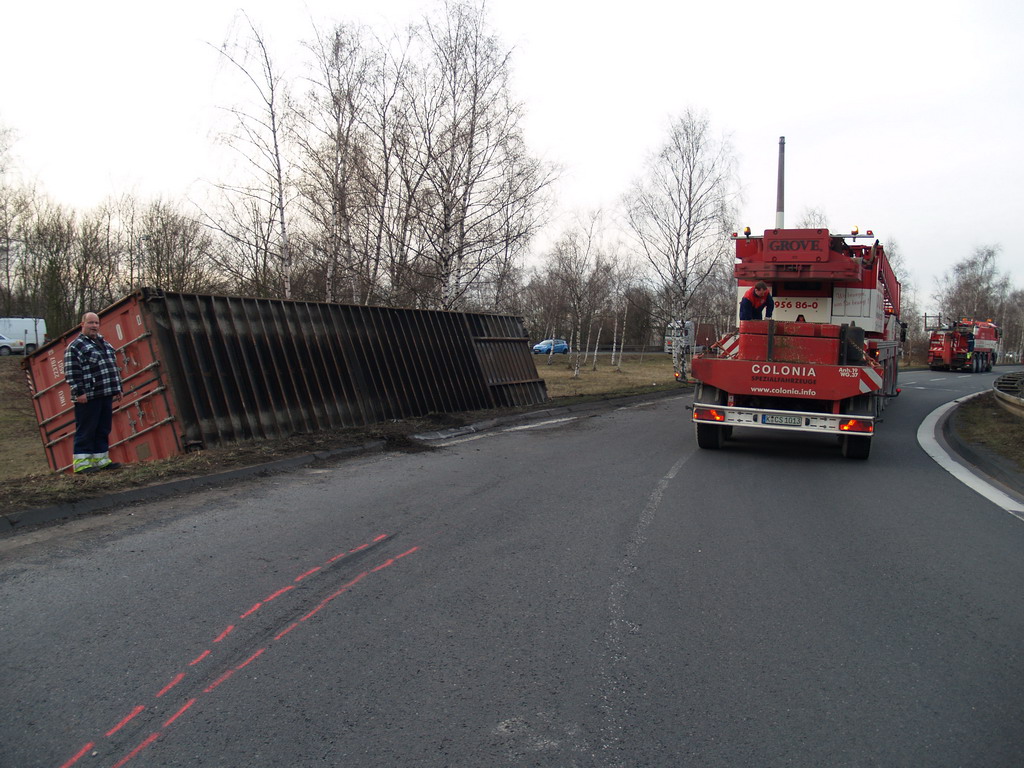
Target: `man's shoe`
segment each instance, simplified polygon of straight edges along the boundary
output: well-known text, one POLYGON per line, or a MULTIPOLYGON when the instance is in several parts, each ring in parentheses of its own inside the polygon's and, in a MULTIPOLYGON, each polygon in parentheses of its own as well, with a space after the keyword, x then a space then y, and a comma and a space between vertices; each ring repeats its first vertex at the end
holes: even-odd
POLYGON ((78 475, 94 473, 101 471, 102 468, 98 466, 89 466, 81 469, 75 470, 74 474, 78 475))
POLYGON ((110 461, 106 463, 96 468, 96 469, 101 470, 113 470, 122 468, 122 464, 114 461, 110 461))

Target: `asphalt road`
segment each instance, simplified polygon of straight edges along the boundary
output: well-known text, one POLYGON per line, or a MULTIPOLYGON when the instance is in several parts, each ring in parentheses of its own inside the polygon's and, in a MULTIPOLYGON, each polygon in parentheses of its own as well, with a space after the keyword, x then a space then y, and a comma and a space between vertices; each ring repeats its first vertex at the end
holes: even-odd
POLYGON ((841 459, 835 439, 739 433, 723 452, 696 449, 685 396, 459 437, 430 452, 369 456, 158 502, 0 540, 0 620, 6 650, 0 665, 0 766, 19 766, 996 766, 1019 765, 1024 739, 1024 597, 1024 523, 943 471, 917 444, 917 425, 940 404, 991 385, 991 376, 921 372, 903 377, 904 394, 888 409, 868 462, 841 459))

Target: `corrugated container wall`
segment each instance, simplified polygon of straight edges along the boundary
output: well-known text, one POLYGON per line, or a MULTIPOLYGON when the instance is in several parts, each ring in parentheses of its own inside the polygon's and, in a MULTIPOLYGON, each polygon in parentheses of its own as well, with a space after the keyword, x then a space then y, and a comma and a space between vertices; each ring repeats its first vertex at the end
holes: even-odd
MULTIPOLYGON (((546 387, 536 371, 521 318, 510 316, 173 293, 142 289, 100 312, 100 332, 115 348, 124 384, 124 398, 115 404, 110 456, 125 463, 163 458, 193 449, 243 440, 279 437, 424 415, 543 403, 547 398, 546 387)), ((41 348, 24 362, 48 461, 53 470, 67 470, 71 464, 75 414, 63 373, 64 350, 78 334, 77 328, 41 348)))

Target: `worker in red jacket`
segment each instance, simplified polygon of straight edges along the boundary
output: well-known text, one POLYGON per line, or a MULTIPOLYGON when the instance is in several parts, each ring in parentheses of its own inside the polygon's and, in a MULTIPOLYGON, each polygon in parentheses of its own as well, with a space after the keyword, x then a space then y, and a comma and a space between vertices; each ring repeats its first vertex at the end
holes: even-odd
POLYGON ((739 315, 739 320, 761 320, 763 311, 768 319, 773 316, 774 302, 768 287, 764 281, 758 281, 754 286, 746 291, 740 302, 739 315))

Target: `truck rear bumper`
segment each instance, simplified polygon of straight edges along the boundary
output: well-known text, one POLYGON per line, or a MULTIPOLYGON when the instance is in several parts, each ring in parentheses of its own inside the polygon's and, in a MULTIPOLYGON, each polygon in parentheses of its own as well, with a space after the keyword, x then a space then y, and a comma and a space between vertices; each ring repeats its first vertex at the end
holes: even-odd
POLYGON ((873 437, 875 417, 866 415, 850 414, 826 414, 815 412, 780 410, 694 403, 692 417, 694 423, 711 424, 733 427, 744 427, 812 433, 830 433, 838 435, 856 435, 866 437, 873 437))

